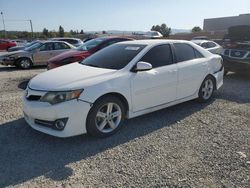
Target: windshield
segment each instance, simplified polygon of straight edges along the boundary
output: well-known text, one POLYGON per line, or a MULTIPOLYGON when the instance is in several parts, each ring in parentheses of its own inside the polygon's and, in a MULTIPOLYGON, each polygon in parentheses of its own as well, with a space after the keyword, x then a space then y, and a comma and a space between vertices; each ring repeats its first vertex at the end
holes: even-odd
POLYGON ((27 48, 33 45, 39 41, 32 41, 34 42, 27 43, 25 46, 25 48, 27 48))
POLYGON ((83 51, 88 51, 94 48, 100 44, 107 39, 103 38, 96 38, 98 39, 93 39, 86 42, 84 44, 77 48, 78 50, 83 51))
POLYGON ((124 68, 132 59, 144 49, 146 45, 126 44, 115 44, 102 50, 87 58, 84 61, 80 62, 84 65, 102 68, 119 70, 120 69, 124 68))
POLYGON ((24 49, 27 51, 32 51, 40 47, 42 44, 41 42, 38 42, 24 49))

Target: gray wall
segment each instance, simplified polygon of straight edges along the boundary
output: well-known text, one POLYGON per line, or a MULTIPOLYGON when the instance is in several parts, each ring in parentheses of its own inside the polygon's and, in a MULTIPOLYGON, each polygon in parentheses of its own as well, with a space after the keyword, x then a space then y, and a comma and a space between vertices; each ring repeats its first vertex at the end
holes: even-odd
POLYGON ((250 25, 250 14, 242 14, 238 16, 229 17, 215 18, 208 19, 204 19, 204 23, 203 30, 207 32, 227 32, 228 28, 232 26, 243 25, 250 25))

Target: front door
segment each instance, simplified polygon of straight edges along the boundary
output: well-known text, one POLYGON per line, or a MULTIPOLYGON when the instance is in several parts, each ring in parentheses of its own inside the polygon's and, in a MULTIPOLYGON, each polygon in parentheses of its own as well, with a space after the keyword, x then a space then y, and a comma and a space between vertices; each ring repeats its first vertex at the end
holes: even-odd
POLYGON ((146 53, 146 54, 140 61, 151 63, 153 68, 148 71, 137 72, 132 74, 131 82, 132 96, 133 112, 138 112, 138 111, 154 107, 176 100, 177 70, 176 64, 173 63, 173 58, 170 45, 166 44, 154 47, 146 53))
POLYGON ((52 41, 51 43, 49 42, 50 43, 46 43, 41 46, 38 50, 34 52, 33 57, 35 66, 36 65, 46 65, 48 60, 49 59, 53 57, 54 56, 54 52, 53 48, 54 49, 52 41))

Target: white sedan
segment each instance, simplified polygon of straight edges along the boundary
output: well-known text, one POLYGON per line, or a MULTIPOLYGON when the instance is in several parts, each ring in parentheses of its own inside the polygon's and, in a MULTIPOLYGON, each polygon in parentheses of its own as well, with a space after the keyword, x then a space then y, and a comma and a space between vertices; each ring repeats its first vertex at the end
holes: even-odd
POLYGON ((75 63, 68 65, 40 74, 32 79, 29 83, 23 98, 23 110, 25 119, 30 126, 39 131, 58 137, 68 137, 88 133, 93 136, 102 137, 112 135, 122 127, 125 118, 131 118, 197 98, 202 102, 208 101, 212 96, 214 90, 219 89, 223 84, 223 77, 224 69, 222 65, 222 59, 219 55, 214 55, 195 44, 187 41, 157 40, 144 40, 140 41, 133 41, 118 43, 102 50, 80 63, 75 63))
POLYGON ((193 40, 191 41, 198 45, 202 47, 210 52, 214 54, 221 54, 223 50, 222 46, 221 46, 215 42, 207 40, 193 40))

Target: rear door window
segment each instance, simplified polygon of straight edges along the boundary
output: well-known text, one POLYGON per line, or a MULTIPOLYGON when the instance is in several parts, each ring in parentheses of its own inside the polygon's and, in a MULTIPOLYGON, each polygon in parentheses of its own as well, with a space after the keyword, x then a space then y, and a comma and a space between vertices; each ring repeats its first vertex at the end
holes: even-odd
POLYGON ((62 42, 60 43, 61 42, 58 42, 54 43, 54 50, 60 50, 69 49, 70 47, 66 44, 62 42))
POLYGON ((177 62, 181 62, 190 60, 198 58, 203 57, 202 54, 201 54, 197 51, 191 46, 187 44, 181 43, 175 43, 174 45, 175 51, 177 62))
POLYGON ((40 51, 49 51, 53 50, 53 43, 47 43, 43 44, 40 48, 40 51))
POLYGON ((216 44, 212 42, 208 42, 208 44, 207 42, 208 48, 212 48, 216 47, 216 44))
POLYGON ((155 68, 168 65, 173 64, 173 58, 171 49, 170 45, 166 44, 162 45, 160 45, 152 48, 152 49, 148 51, 140 61, 143 61, 151 64, 153 68, 155 68))

